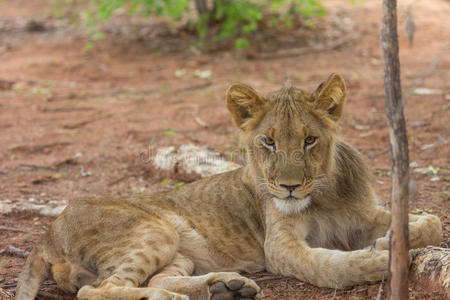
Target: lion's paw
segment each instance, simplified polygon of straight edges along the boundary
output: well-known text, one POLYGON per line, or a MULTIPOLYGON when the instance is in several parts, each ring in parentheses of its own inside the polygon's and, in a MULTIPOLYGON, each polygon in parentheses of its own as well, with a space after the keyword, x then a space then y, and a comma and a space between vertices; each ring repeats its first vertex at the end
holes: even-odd
POLYGON ((239 278, 234 278, 230 280, 224 279, 226 278, 221 279, 219 278, 211 283, 209 287, 210 299, 213 300, 253 300, 261 298, 260 292, 261 290, 257 284, 253 281, 249 279, 239 275, 239 278))

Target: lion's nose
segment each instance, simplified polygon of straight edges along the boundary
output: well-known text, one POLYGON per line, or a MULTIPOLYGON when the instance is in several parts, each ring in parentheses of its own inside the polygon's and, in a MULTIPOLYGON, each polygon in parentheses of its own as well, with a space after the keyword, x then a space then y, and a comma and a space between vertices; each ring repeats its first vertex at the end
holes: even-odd
POLYGON ((286 189, 290 192, 292 193, 294 190, 300 186, 300 184, 292 185, 290 185, 280 184, 280 186, 286 189))

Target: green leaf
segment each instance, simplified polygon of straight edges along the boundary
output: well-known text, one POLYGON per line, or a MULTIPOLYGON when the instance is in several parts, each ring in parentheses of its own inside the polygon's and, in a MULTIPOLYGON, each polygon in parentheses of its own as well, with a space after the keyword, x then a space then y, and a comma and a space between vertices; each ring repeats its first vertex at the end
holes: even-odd
POLYGON ((174 184, 174 187, 177 188, 182 186, 186 183, 182 182, 178 182, 174 184))
MULTIPOLYGON (((213 19, 219 21, 213 26, 214 32, 219 32, 210 40, 237 38, 234 42, 237 49, 244 49, 249 47, 248 35, 258 29, 265 15, 270 14, 268 22, 271 26, 277 26, 282 22, 288 27, 293 26, 295 20, 301 15, 303 24, 308 24, 308 17, 325 15, 326 11, 319 0, 269 0, 265 1, 247 0, 214 0, 216 9, 199 17, 194 25, 200 38, 207 37, 210 21, 213 19), (215 31, 218 25, 219 30, 215 31)), ((90 6, 83 12, 86 17, 84 19, 93 42, 104 38, 104 34, 99 31, 99 23, 104 22, 112 17, 118 8, 125 8, 126 13, 133 14, 162 16, 175 21, 192 15, 193 1, 187 0, 90 0, 90 6)), ((74 0, 63 0, 64 5, 74 2, 74 0)), ((85 50, 93 49, 93 44, 88 44, 85 50)), ((362 0, 350 0, 354 2, 362 0)))
POLYGON ((86 44, 83 48, 83 51, 89 51, 93 49, 94 47, 94 43, 91 41, 87 43, 86 44))
POLYGON ((245 49, 249 48, 249 43, 248 39, 244 38, 239 38, 235 40, 235 48, 238 49, 245 49))
POLYGON ((105 36, 103 32, 97 32, 93 34, 92 37, 93 40, 96 41, 104 39, 105 36))
POLYGON ((176 132, 173 130, 167 130, 163 132, 164 135, 169 136, 174 135, 176 132))

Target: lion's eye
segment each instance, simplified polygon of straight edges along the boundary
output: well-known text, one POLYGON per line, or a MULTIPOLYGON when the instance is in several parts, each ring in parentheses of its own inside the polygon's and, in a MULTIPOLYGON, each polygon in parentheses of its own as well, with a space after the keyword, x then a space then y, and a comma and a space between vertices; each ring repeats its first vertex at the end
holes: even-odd
POLYGON ((304 142, 305 146, 309 146, 315 143, 317 139, 318 138, 313 136, 309 136, 305 138, 304 142))
POLYGON ((265 137, 263 140, 264 144, 268 147, 274 149, 275 149, 275 142, 272 138, 268 137, 265 137))

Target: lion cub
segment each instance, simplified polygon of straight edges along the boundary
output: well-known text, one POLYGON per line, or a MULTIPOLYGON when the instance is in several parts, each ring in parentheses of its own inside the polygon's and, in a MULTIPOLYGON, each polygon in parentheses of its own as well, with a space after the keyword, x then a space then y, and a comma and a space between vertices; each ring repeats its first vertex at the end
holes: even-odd
MULTIPOLYGON (((294 277, 321 287, 340 288, 380 280, 387 276, 388 256, 388 239, 385 235, 389 228, 390 212, 378 206, 368 170, 359 153, 340 139, 337 134, 337 123, 341 116, 346 98, 346 86, 341 76, 332 74, 313 94, 288 86, 263 97, 247 85, 235 84, 228 89, 226 99, 234 124, 242 130, 245 137, 248 156, 248 165, 240 169, 206 178, 167 193, 133 198, 111 198, 72 200, 29 256, 19 280, 17 300, 34 299, 41 282, 50 275, 62 290, 77 294, 78 299, 242 299, 257 299, 261 297, 260 288, 252 281, 236 273, 241 271, 254 272, 266 269, 271 272, 294 277)), ((440 220, 433 215, 410 216, 410 246, 414 248, 440 244, 442 233, 440 220)))

